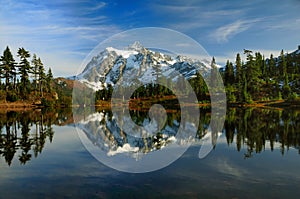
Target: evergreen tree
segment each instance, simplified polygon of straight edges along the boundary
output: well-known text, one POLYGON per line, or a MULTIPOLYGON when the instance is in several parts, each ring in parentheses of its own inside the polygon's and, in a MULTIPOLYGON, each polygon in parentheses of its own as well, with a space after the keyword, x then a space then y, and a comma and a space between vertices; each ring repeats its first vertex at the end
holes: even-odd
POLYGON ((18 68, 19 66, 19 72, 21 79, 21 84, 22 88, 21 89, 25 95, 30 91, 29 88, 30 83, 29 78, 29 73, 31 68, 30 65, 29 61, 27 60, 30 56, 29 52, 27 51, 23 48, 19 48, 18 53, 19 58, 20 56, 20 62, 18 68))
POLYGON ((235 78, 236 76, 235 80, 236 80, 235 82, 239 85, 241 83, 242 79, 242 73, 241 69, 242 71, 242 66, 240 54, 238 53, 236 57, 236 63, 235 61, 236 65, 236 73, 235 78))
POLYGON ((217 81, 217 76, 218 70, 216 64, 215 58, 213 57, 211 62, 211 66, 210 79, 210 85, 212 89, 216 90, 217 85, 218 85, 216 81, 217 81))
POLYGON ((1 77, 5 78, 5 88, 7 92, 8 90, 10 82, 10 79, 15 77, 14 76, 15 72, 14 71, 15 65, 15 61, 11 52, 8 46, 7 46, 3 53, 3 54, 0 58, 1 63, 0 67, 1 71, 1 77))
POLYGON ((225 69, 224 78, 225 82, 225 86, 227 97, 228 102, 235 102, 236 100, 235 94, 234 82, 235 84, 234 71, 233 65, 228 59, 226 65, 225 69))
MULTIPOLYGON (((260 81, 259 77, 260 71, 260 67, 255 60, 255 59, 252 54, 252 51, 248 50, 244 50, 244 55, 245 53, 247 57, 247 61, 245 65, 245 71, 247 75, 246 78, 248 87, 248 91, 251 96, 252 96, 259 91, 259 85, 260 81)), ((259 55, 258 58, 259 60, 259 55)))
POLYGON ((197 72, 196 75, 196 77, 189 80, 190 83, 199 101, 207 100, 207 98, 208 90, 205 82, 203 78, 199 72, 197 72))
POLYGON ((39 78, 38 76, 39 89, 41 97, 43 97, 43 93, 44 83, 46 79, 46 77, 44 67, 42 62, 40 58, 37 59, 38 67, 38 74, 39 78))
POLYGON ((264 58, 261 54, 260 52, 256 52, 255 55, 255 67, 257 68, 255 68, 257 71, 257 75, 259 79, 262 79, 262 74, 263 74, 265 69, 264 64, 264 58))
POLYGON ((51 68, 50 69, 49 67, 48 72, 46 76, 46 82, 49 93, 50 92, 51 94, 52 90, 51 85, 53 80, 53 76, 51 68))
POLYGON ((295 67, 296 61, 294 60, 296 60, 294 55, 287 53, 286 58, 286 68, 287 74, 289 74, 290 81, 294 80, 293 75, 294 74, 296 74, 296 65, 295 67))
POLYGON ((224 76, 225 82, 225 86, 229 85, 233 85, 234 83, 235 78, 234 77, 234 70, 233 65, 228 59, 225 67, 225 72, 224 76))
POLYGON ((263 74, 262 74, 264 78, 267 85, 269 84, 270 80, 270 70, 269 65, 267 61, 263 55, 263 68, 264 68, 263 70, 263 74))
POLYGON ((277 72, 275 61, 272 53, 270 56, 270 60, 269 58, 268 63, 269 73, 271 77, 273 77, 277 75, 276 70, 277 72))
POLYGON ((37 89, 38 85, 37 81, 38 83, 39 68, 39 64, 36 54, 34 54, 33 57, 32 62, 31 60, 32 64, 32 72, 31 72, 33 75, 33 80, 35 95, 38 89, 38 87, 37 89))
POLYGON ((284 52, 282 49, 280 53, 279 63, 278 68, 279 66, 278 70, 279 68, 279 77, 278 77, 281 81, 284 80, 284 73, 286 70, 286 61, 285 57, 284 52))
POLYGON ((16 89, 17 73, 16 64, 14 61, 11 66, 11 76, 13 85, 12 86, 12 87, 15 91, 16 89))
POLYGON ((280 55, 281 61, 281 65, 280 63, 282 70, 282 75, 284 84, 283 85, 283 91, 282 89, 283 98, 285 98, 285 99, 289 97, 291 93, 291 89, 289 83, 287 71, 287 65, 285 57, 283 50, 281 52, 281 57, 280 55))
POLYGON ((240 101, 242 100, 241 94, 242 86, 242 78, 243 80, 242 71, 242 63, 241 58, 239 52, 236 57, 236 71, 235 80, 237 91, 237 100, 240 101))

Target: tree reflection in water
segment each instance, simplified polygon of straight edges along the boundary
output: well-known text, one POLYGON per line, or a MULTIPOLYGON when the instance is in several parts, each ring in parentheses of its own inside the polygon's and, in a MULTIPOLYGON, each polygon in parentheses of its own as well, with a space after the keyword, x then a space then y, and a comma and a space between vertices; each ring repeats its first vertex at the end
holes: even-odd
POLYGON ((51 144, 53 139, 54 133, 52 126, 54 124, 60 125, 64 125, 68 119, 72 121, 71 114, 71 110, 63 109, 58 111, 50 110, 42 110, 38 110, 22 111, 14 111, 0 112, 0 155, 5 159, 6 163, 10 166, 14 157, 18 159, 21 164, 25 164, 31 160, 32 156, 37 157, 42 151, 45 145, 47 138, 51 144))
MULTIPOLYGON (((248 158, 252 157, 255 153, 259 153, 268 148, 272 151, 277 147, 282 155, 291 147, 298 149, 300 154, 300 110, 284 109, 241 108, 228 109, 224 126, 223 133, 229 146, 236 146, 236 151, 246 151, 243 157, 248 158)), ((14 158, 18 159, 21 164, 25 164, 32 159, 33 156, 36 157, 42 152, 47 140, 51 143, 53 139, 54 133, 52 126, 57 125, 73 124, 72 109, 62 109, 60 110, 46 110, 16 111, 0 112, 0 156, 5 160, 8 165, 11 165, 14 158)), ((97 143, 102 146, 106 143, 107 146, 121 146, 127 143, 131 144, 135 143, 138 145, 130 147, 140 147, 143 153, 147 153, 153 150, 159 150, 164 140, 161 133, 147 139, 142 139, 141 142, 134 142, 131 137, 114 125, 112 113, 108 110, 98 110, 99 113, 103 114, 101 121, 85 121, 91 129, 94 125, 96 130, 101 124, 106 131, 87 137, 94 143, 97 141, 91 139, 101 137, 102 143, 97 143)), ((211 118, 210 109, 200 108, 200 124, 195 138, 195 142, 200 141, 207 133, 211 118)), ((178 123, 182 120, 178 111, 171 110, 166 112, 168 116, 165 125, 169 127, 169 131, 176 132, 178 128, 178 123)), ((146 111, 131 110, 130 113, 132 120, 139 125, 143 124, 149 117, 146 111)), ((219 142, 212 133, 212 143, 215 147, 219 142)), ((89 115, 82 114, 82 118, 77 120, 86 120, 89 115)), ((193 117, 188 119, 193 122, 193 117)))
MULTIPOLYGON (((230 108, 227 112, 222 134, 226 137, 226 141, 229 146, 236 146, 236 151, 245 151, 244 158, 251 158, 255 153, 259 153, 267 149, 274 150, 275 148, 283 154, 291 147, 298 149, 300 154, 300 110, 264 108, 230 108)), ((178 123, 180 119, 178 111, 167 111, 168 115, 166 124, 167 128, 174 131, 163 131, 154 136, 141 139, 128 135, 119 127, 115 124, 114 120, 118 115, 113 116, 109 110, 104 111, 98 110, 102 115, 99 120, 94 118, 89 121, 88 116, 83 124, 83 128, 90 141, 109 154, 112 151, 116 151, 118 147, 122 147, 126 144, 130 144, 131 147, 138 147, 140 153, 147 153, 158 149, 161 144, 156 142, 161 133, 167 137, 173 136, 172 132, 178 130, 178 123)), ((210 108, 200 108, 200 122, 196 137, 192 140, 193 144, 197 144, 201 143, 201 139, 205 138, 208 133, 211 133, 211 139, 213 146, 217 145, 218 141, 216 132, 209 132, 208 127, 211 121, 210 108)), ((149 119, 146 110, 141 111, 133 110, 130 112, 131 118, 136 124, 141 125, 145 123, 149 119)), ((158 139, 165 143, 163 139, 158 139)), ((180 140, 184 143, 186 140, 180 140)), ((192 117, 189 121, 193 121, 192 117)))
POLYGON ((245 158, 253 157, 253 152, 259 153, 270 147, 272 152, 275 148, 279 148, 282 155, 291 147, 298 149, 300 154, 300 110, 284 109, 264 109, 260 108, 252 109, 254 108, 242 109, 239 108, 235 109, 229 109, 227 114, 226 121, 224 125, 224 132, 225 130, 228 145, 235 143, 238 151, 240 151, 243 145, 247 148, 247 152, 245 154, 245 158))

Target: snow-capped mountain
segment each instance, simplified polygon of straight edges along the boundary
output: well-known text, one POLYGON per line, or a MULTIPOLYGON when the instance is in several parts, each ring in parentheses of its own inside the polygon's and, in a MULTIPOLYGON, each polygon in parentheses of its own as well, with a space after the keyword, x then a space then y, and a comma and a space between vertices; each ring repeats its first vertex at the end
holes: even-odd
POLYGON ((101 90, 108 84, 115 85, 121 77, 127 74, 126 78, 129 85, 134 81, 128 81, 136 79, 140 81, 151 78, 154 82, 156 78, 159 70, 159 76, 164 76, 173 80, 171 81, 176 81, 178 77, 178 72, 186 78, 189 79, 195 76, 197 71, 200 70, 208 71, 210 68, 210 60, 196 60, 180 55, 175 56, 148 49, 142 46, 138 41, 124 49, 116 49, 112 47, 108 47, 97 55, 93 57, 91 61, 86 66, 82 73, 77 76, 78 80, 84 83, 89 87, 95 90, 101 90))

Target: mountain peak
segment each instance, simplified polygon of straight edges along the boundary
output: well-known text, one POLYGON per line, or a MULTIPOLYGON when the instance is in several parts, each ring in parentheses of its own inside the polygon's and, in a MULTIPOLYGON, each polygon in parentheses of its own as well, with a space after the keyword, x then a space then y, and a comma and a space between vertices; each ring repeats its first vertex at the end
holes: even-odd
POLYGON ((160 66, 160 76, 166 77, 170 79, 174 82, 176 82, 178 78, 178 72, 187 79, 189 79, 195 76, 200 67, 205 70, 210 68, 209 63, 192 59, 184 56, 173 57, 162 53, 158 51, 149 50, 143 47, 141 43, 137 41, 122 50, 111 47, 108 47, 97 56, 92 58, 92 60, 88 63, 83 71, 79 76, 79 80, 94 90, 104 89, 108 84, 115 85, 121 77, 126 77, 125 85, 128 86, 132 84, 137 80, 141 82, 149 82, 149 80, 153 82, 158 76, 152 75, 157 73, 155 67, 160 66))
POLYGON ((135 41, 133 44, 129 45, 127 49, 130 50, 134 50, 138 51, 144 49, 144 47, 139 41, 135 41))

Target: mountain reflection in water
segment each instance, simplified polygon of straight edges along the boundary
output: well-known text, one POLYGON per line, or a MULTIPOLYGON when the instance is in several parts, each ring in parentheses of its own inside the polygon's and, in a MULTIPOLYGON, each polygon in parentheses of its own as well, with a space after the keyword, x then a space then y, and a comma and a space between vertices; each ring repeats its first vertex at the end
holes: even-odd
MULTIPOLYGON (((93 113, 82 113, 82 118, 76 118, 76 126, 83 130, 90 141, 109 156, 113 156, 119 153, 127 153, 134 158, 138 158, 136 154, 148 155, 147 154, 157 150, 161 150, 172 143, 177 142, 183 144, 201 145, 203 139, 209 138, 215 148, 219 142, 225 142, 230 146, 235 146, 236 150, 247 149, 243 157, 250 158, 257 153, 260 153, 267 149, 273 150, 277 147, 283 156, 290 147, 292 147, 300 151, 300 111, 289 109, 278 109, 238 108, 228 109, 221 138, 218 139, 220 132, 211 132, 209 128, 211 114, 209 108, 200 108, 200 121, 196 136, 191 137, 186 131, 187 135, 179 139, 175 138, 180 124, 183 120, 180 114, 180 110, 167 110, 167 118, 165 123, 160 131, 152 135, 145 134, 142 137, 142 131, 139 136, 129 135, 118 126, 115 121, 115 117, 123 117, 120 115, 112 115, 111 110, 99 110, 93 113)), ((66 109, 60 110, 33 110, 20 112, 16 111, 0 112, 0 157, 4 159, 8 165, 11 165, 13 158, 18 159, 21 164, 25 164, 33 158, 38 156, 43 150, 45 144, 51 144, 54 134, 52 126, 74 125, 72 114, 72 110, 66 109)), ((138 125, 144 125, 149 123, 150 119, 147 111, 130 110, 131 119, 138 125)), ((193 128, 193 118, 189 118, 190 123, 184 123, 186 129, 193 128)))
MULTIPOLYGON (((197 145, 201 145, 205 139, 210 139, 211 143, 214 147, 218 144, 218 138, 221 133, 229 146, 235 145, 238 152, 245 147, 244 158, 251 158, 255 153, 259 153, 267 149, 273 150, 275 148, 280 148, 280 152, 283 154, 291 147, 299 149, 300 139, 300 111, 288 109, 283 110, 279 109, 243 108, 234 108, 227 110, 226 118, 222 132, 212 132, 209 128, 211 117, 210 108, 200 108, 200 121, 196 136, 191 137, 187 135, 177 140, 175 137, 182 119, 180 116, 180 110, 167 110, 167 119, 161 131, 153 135, 148 135, 142 132, 138 132, 136 136, 123 131, 123 126, 118 126, 115 121, 117 117, 122 117, 122 115, 112 115, 111 110, 101 110, 91 114, 87 114, 84 119, 78 120, 76 126, 83 130, 90 141, 109 156, 115 155, 119 153, 126 153, 135 158, 139 155, 144 155, 168 146, 170 144, 176 142, 182 145, 188 144, 197 145)), ((123 118, 124 126, 127 120, 132 119, 137 125, 144 126, 150 123, 148 112, 144 111, 130 110, 131 118, 123 118)), ((188 127, 193 129, 193 118, 188 118, 189 122, 182 122, 186 129, 185 133, 189 134, 188 127)), ((219 139, 221 143, 224 139, 219 139)), ((134 131, 134 126, 131 130, 134 131)))

